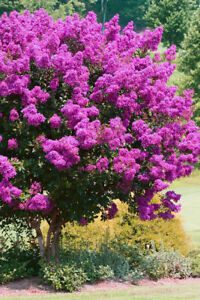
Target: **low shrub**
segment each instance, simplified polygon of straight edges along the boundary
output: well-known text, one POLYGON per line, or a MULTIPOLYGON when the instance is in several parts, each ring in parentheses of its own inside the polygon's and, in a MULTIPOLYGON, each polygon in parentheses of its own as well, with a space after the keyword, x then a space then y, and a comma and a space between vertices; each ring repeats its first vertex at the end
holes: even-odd
POLYGON ((189 252, 187 257, 190 259, 191 263, 191 275, 194 277, 200 277, 200 249, 194 249, 189 252))
POLYGON ((180 279, 188 277, 191 273, 190 260, 187 258, 179 254, 179 252, 175 251, 170 251, 162 250, 158 252, 156 252, 156 251, 150 255, 146 258, 146 267, 145 269, 146 273, 151 279, 156 280, 166 277, 176 278, 180 278, 180 279))
POLYGON ((3 284, 14 280, 19 279, 35 276, 37 276, 39 271, 39 251, 37 247, 35 246, 31 248, 26 247, 22 248, 18 246, 14 246, 8 249, 0 251, 0 283, 3 284))
POLYGON ((131 271, 130 271, 129 275, 126 278, 126 280, 131 281, 131 283, 136 285, 137 283, 145 277, 145 273, 143 271, 136 269, 131 271))
MULTIPOLYGON (((131 273, 133 278, 133 274, 143 274, 145 273, 146 263, 147 263, 146 258, 148 255, 149 254, 147 250, 144 254, 139 248, 138 248, 132 245, 127 245, 129 244, 122 243, 118 240, 116 240, 112 245, 113 249, 118 252, 124 257, 128 260, 129 264, 129 270, 130 268, 129 276, 131 271, 131 273)), ((135 276, 138 277, 138 275, 135 276)))
POLYGON ((87 275, 88 281, 93 282, 97 280, 112 278, 125 278, 129 273, 129 260, 124 256, 120 252, 110 248, 108 244, 102 243, 100 247, 97 249, 77 248, 73 248, 75 249, 70 248, 66 251, 64 259, 72 264, 76 264, 77 267, 82 268, 87 275))
POLYGON ((113 278, 114 277, 114 273, 112 269, 111 270, 110 266, 107 265, 107 266, 100 265, 98 271, 97 270, 97 275, 96 277, 100 280, 105 280, 109 278, 113 278))
POLYGON ((76 265, 72 265, 68 263, 62 264, 58 264, 54 261, 50 261, 52 262, 42 262, 41 267, 40 276, 43 281, 44 282, 51 285, 56 291, 62 290, 66 291, 71 292, 78 290, 79 290, 82 284, 87 281, 87 277, 86 275, 80 267, 79 269, 76 265))

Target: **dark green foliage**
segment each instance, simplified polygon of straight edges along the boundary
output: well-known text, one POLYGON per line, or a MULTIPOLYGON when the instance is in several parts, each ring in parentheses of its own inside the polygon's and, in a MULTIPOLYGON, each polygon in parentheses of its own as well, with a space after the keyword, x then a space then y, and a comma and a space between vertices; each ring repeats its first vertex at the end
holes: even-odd
POLYGON ((23 6, 21 2, 22 1, 16 0, 0 0, 0 15, 1 15, 5 12, 9 13, 14 10, 19 11, 23 8, 23 6))
POLYGON ((0 284, 1 284, 15 280, 30 277, 37 276, 39 271, 39 251, 37 247, 35 246, 31 248, 26 247, 22 248, 18 246, 14 246, 6 250, 2 249, 0 253, 0 284))
POLYGON ((196 102, 196 108, 195 115, 196 121, 200 121, 199 115, 200 109, 200 104, 199 100, 200 94, 200 53, 199 48, 200 50, 200 7, 194 14, 187 34, 182 44, 182 50, 179 55, 179 70, 185 73, 185 77, 184 84, 185 88, 189 88, 194 89, 196 102))
POLYGON ((106 21, 110 19, 115 15, 118 14, 120 15, 120 24, 123 28, 129 21, 134 21, 135 27, 136 30, 140 30, 144 28, 146 26, 146 22, 144 18, 146 12, 149 4, 149 0, 126 0, 122 1, 118 0, 107 0, 101 1, 103 0, 97 0, 94 4, 89 7, 91 9, 96 13, 100 22, 103 22, 104 19, 106 21), (102 1, 104 4, 104 11, 102 11, 102 1), (105 18, 103 15, 104 12, 105 16, 105 18))
POLYGON ((103 242, 98 249, 90 250, 86 248, 80 248, 68 249, 66 253, 66 260, 71 262, 71 264, 75 264, 79 267, 83 269, 83 270, 87 275, 88 280, 91 282, 105 278, 125 278, 129 273, 129 259, 122 255, 120 252, 113 249, 108 245, 103 242))
POLYGON ((164 29, 163 36, 162 40, 165 46, 168 46, 175 43, 179 48, 184 38, 184 35, 187 31, 190 21, 190 17, 192 14, 194 8, 195 10, 195 2, 192 0, 151 0, 148 10, 145 17, 148 25, 153 28, 155 28, 162 25, 164 29))

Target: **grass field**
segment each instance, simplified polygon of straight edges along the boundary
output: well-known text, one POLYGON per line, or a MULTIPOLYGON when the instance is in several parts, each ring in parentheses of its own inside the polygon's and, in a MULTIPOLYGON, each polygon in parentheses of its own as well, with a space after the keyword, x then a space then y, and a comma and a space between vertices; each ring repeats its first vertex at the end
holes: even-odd
POLYGON ((173 189, 178 193, 182 194, 181 203, 182 203, 182 207, 181 214, 183 222, 184 227, 187 233, 191 236, 194 246, 199 246, 200 248, 200 172, 196 170, 195 170, 192 175, 192 176, 184 178, 181 179, 176 181, 175 183, 171 185, 170 189, 173 189))
POLYGON ((33 296, 20 296, 4 297, 0 297, 1 300, 37 300, 41 298, 45 300, 89 300, 97 300, 95 299, 102 300, 171 300, 169 299, 178 300, 200 300, 200 286, 198 282, 193 284, 186 284, 180 285, 172 284, 174 285, 156 286, 150 286, 146 287, 142 286, 136 286, 132 288, 125 290, 115 291, 93 292, 88 294, 58 295, 54 294, 46 296, 41 295, 33 296))

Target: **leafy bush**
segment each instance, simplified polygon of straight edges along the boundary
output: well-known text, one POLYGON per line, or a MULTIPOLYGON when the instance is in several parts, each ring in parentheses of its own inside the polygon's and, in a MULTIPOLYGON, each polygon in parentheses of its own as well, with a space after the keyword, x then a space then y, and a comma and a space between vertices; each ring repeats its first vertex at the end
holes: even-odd
POLYGON ((144 278, 145 274, 143 271, 136 269, 131 271, 130 271, 129 275, 125 278, 129 281, 131 281, 132 284, 137 284, 138 282, 144 278))
MULTIPOLYGON (((167 249, 173 249, 177 250, 184 255, 188 253, 190 246, 190 239, 186 234, 182 225, 182 221, 179 217, 169 220, 158 219, 149 221, 143 221, 137 216, 128 212, 128 208, 126 204, 121 203, 120 201, 116 201, 119 210, 115 218, 111 220, 101 221, 99 216, 94 223, 88 224, 88 226, 81 226, 76 223, 73 224, 67 223, 63 229, 62 234, 62 242, 63 246, 68 245, 68 247, 84 247, 87 240, 87 247, 94 249, 104 241, 111 243, 117 241, 121 244, 132 246, 139 249, 144 253, 151 245, 153 241, 157 250, 161 249, 163 247, 167 249)), ((43 230, 46 235, 47 232, 47 225, 43 224, 43 230)), ((159 201, 159 196, 154 197, 154 202, 159 201)))
POLYGON ((23 250, 22 248, 17 246, 13 246, 13 247, 6 250, 2 250, 0 253, 0 282, 1 284, 12 281, 18 279, 30 277, 39 275, 38 274, 39 268, 39 251, 37 247, 30 248, 26 248, 26 246, 23 250))
POLYGON ((190 276, 191 272, 190 264, 190 260, 180 255, 179 252, 175 251, 170 251, 162 250, 158 252, 155 252, 147 257, 146 272, 147 275, 154 280, 158 280, 158 279, 166 277, 179 278, 181 279, 190 276))
POLYGON ((191 273, 193 277, 200 277, 200 249, 194 249, 189 252, 187 257, 190 259, 191 263, 191 273))
POLYGON ((99 268, 97 275, 97 278, 100 280, 104 280, 109 278, 113 278, 114 276, 114 274, 111 268, 109 267, 111 266, 106 266, 100 265, 99 268))
POLYGON ((99 248, 100 249, 95 249, 91 250, 86 248, 69 248, 65 255, 66 255, 64 259, 68 261, 72 264, 76 264, 78 267, 82 268, 87 275, 87 277, 90 282, 94 282, 95 280, 99 280, 107 278, 125 278, 129 273, 129 260, 118 251, 116 251, 104 243, 102 243, 99 248))
POLYGON ((48 262, 43 262, 40 274, 40 276, 44 282, 48 283, 56 290, 64 290, 70 292, 72 292, 76 290, 79 290, 82 284, 87 281, 87 277, 86 275, 81 268, 79 268, 75 265, 65 264, 57 264, 53 261, 54 262, 46 263, 48 262))

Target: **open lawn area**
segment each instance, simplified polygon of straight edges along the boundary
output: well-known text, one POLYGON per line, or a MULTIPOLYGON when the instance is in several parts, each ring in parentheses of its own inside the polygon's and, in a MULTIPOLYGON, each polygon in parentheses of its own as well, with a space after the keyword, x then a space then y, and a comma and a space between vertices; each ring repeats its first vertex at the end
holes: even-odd
POLYGON ((192 300, 199 299, 200 295, 200 285, 198 281, 194 283, 180 284, 168 284, 163 286, 161 285, 157 286, 150 285, 152 286, 135 286, 129 289, 125 289, 116 291, 105 291, 80 294, 75 294, 71 295, 67 294, 53 294, 49 295, 21 296, 0 297, 0 299, 5 300, 36 300, 40 299, 51 300, 57 299, 55 300, 97 300, 95 299, 102 300, 149 300, 166 300, 170 299, 179 300, 177 299, 186 300, 192 300))
POLYGON ((181 202, 182 204, 181 217, 182 215, 183 223, 184 227, 187 233, 191 236, 194 246, 200 246, 200 172, 196 170, 195 170, 191 176, 178 180, 173 184, 171 185, 170 190, 173 189, 178 193, 182 194, 181 202))

